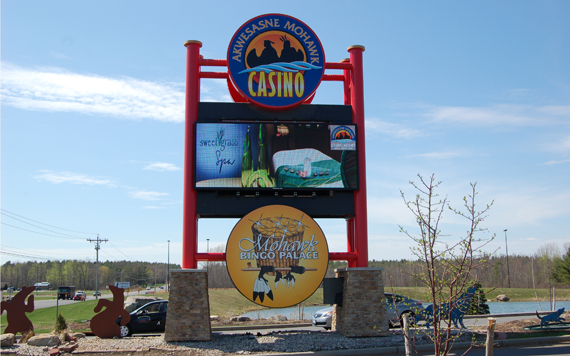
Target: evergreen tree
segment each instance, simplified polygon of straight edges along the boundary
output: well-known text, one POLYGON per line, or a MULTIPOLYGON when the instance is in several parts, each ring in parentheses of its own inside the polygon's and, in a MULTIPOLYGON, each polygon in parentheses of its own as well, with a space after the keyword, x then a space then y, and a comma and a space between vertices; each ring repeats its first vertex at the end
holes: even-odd
POLYGON ((482 285, 478 280, 473 284, 476 289, 475 293, 471 300, 471 304, 466 314, 469 315, 473 315, 490 314, 490 311, 486 296, 482 287, 482 285))
POLYGON ((555 280, 555 281, 559 283, 570 284, 570 246, 565 255, 561 259, 559 258, 555 259, 552 270, 551 274, 551 278, 555 280))
POLYGON ((59 333, 67 329, 68 327, 66 320, 62 315, 60 312, 56 319, 55 327, 54 331, 57 333, 59 333))

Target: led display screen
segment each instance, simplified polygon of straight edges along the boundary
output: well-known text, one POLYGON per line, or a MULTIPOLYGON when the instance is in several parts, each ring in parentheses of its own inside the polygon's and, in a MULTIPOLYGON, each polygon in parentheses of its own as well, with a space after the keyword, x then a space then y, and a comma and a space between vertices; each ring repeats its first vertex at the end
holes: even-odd
POLYGON ((337 125, 313 123, 257 123, 196 123, 195 189, 282 189, 295 190, 302 189, 353 190, 358 189, 357 142, 355 125, 337 125))

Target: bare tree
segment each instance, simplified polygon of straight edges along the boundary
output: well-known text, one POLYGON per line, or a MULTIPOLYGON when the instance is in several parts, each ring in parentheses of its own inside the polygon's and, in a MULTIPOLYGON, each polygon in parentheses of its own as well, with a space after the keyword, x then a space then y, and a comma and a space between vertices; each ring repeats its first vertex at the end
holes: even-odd
POLYGON ((471 185, 471 194, 463 198, 463 210, 451 208, 447 197, 440 199, 436 191, 442 182, 436 182, 433 174, 428 180, 419 175, 420 183, 409 182, 417 190, 414 201, 407 201, 402 190, 401 195, 406 205, 416 218, 416 222, 419 228, 419 234, 413 234, 407 231, 404 227, 400 226, 400 231, 404 233, 415 242, 415 246, 411 249, 413 253, 421 262, 421 271, 414 272, 413 276, 429 289, 428 300, 433 304, 433 334, 427 333, 434 343, 435 355, 447 355, 458 335, 453 336, 451 330, 453 326, 452 319, 453 303, 470 287, 474 278, 473 272, 479 268, 485 263, 485 259, 476 258, 477 253, 495 237, 485 240, 475 237, 475 234, 484 231, 479 225, 483 222, 492 203, 487 205, 481 212, 475 209, 476 183, 471 185), (452 240, 444 238, 440 229, 440 224, 443 215, 448 209, 458 216, 465 218, 468 226, 465 236, 456 240, 452 240), (443 313, 443 306, 446 302, 449 307, 443 313))

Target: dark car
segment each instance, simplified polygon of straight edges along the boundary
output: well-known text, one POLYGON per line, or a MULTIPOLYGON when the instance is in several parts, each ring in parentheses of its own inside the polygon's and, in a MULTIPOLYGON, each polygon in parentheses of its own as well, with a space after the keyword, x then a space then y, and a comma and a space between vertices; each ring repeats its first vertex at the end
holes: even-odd
MULTIPOLYGON (((163 332, 165 329, 166 319, 168 304, 168 300, 159 300, 161 301, 150 302, 130 313, 131 319, 128 324, 121 326, 121 337, 125 337, 130 336, 134 333, 155 332, 163 332)), ((121 318, 118 319, 117 323, 120 323, 121 318)))

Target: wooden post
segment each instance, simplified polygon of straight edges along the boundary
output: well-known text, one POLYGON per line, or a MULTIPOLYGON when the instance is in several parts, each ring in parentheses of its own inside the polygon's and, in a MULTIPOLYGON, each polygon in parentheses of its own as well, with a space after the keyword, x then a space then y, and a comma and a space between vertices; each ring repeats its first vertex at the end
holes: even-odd
POLYGON ((486 341, 486 356, 493 356, 493 354, 494 332, 496 319, 494 318, 488 318, 487 336, 486 341))
POLYGON ((412 354, 412 346, 410 337, 409 326, 409 313, 405 313, 402 315, 403 325, 404 323, 403 328, 405 344, 405 355, 407 356, 411 356, 412 354))

